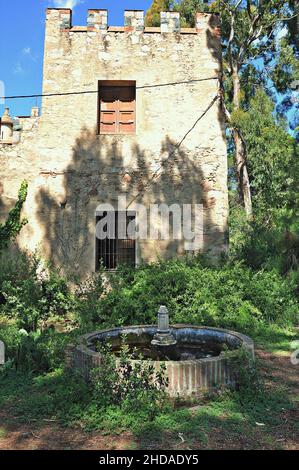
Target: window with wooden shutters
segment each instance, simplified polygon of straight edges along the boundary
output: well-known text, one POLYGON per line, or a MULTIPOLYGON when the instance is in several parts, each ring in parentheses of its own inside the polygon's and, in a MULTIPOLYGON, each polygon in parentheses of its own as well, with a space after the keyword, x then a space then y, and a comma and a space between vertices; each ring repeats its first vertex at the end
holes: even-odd
POLYGON ((99 134, 134 134, 136 130, 136 82, 120 81, 101 81, 99 84, 99 134))
MULTIPOLYGON (((112 230, 113 236, 109 237, 109 235, 103 239, 96 238, 96 270, 102 265, 107 269, 114 269, 123 264, 135 266, 136 260, 136 243, 135 239, 123 236, 132 230, 134 230, 135 225, 135 215, 131 212, 116 212, 118 211, 109 213, 109 216, 114 217, 113 224, 114 230, 112 230), (130 223, 130 230, 128 227, 130 223)), ((107 212, 105 212, 101 215, 96 217, 96 223, 107 217, 107 212)))

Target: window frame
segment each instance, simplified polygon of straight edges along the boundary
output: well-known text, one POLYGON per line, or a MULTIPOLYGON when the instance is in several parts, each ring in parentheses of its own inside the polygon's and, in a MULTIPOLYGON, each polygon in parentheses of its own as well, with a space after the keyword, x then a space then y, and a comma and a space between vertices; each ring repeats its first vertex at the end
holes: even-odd
MULTIPOLYGON (((115 223, 116 235, 115 239, 111 239, 117 244, 119 240, 133 240, 134 260, 132 263, 119 263, 120 252, 117 246, 114 253, 108 253, 108 255, 116 256, 116 260, 113 267, 107 266, 106 265, 104 257, 100 258, 104 261, 104 269, 108 271, 115 271, 119 265, 125 265, 135 267, 137 266, 137 239, 125 238, 127 239, 119 239, 117 231, 118 227, 117 225, 118 217, 119 212, 126 212, 126 218, 133 218, 135 221, 135 226, 137 229, 137 216, 136 211, 128 210, 130 211, 116 211, 108 210, 104 211, 97 211, 95 215, 95 224, 109 212, 115 213, 115 223)), ((100 243, 104 241, 104 240, 100 240, 95 236, 95 271, 97 272, 100 268, 101 264, 99 255, 101 250, 100 247, 100 243)), ((107 237, 105 240, 110 240, 107 237)), ((112 263, 106 263, 111 264, 112 263)))
MULTIPOLYGON (((136 81, 130 80, 98 80, 98 93, 97 116, 97 131, 98 135, 109 135, 118 136, 127 135, 125 136, 132 135, 136 135, 137 131, 137 106, 136 104, 137 98, 136 81), (124 87, 125 88, 134 88, 134 128, 132 132, 101 132, 101 115, 102 111, 101 106, 102 99, 101 98, 101 89, 106 87, 113 88, 113 87, 118 88, 124 87)), ((120 122, 116 119, 116 125, 120 122)), ((116 109, 116 113, 120 112, 116 109)), ((119 99, 115 101, 120 101, 119 99)))

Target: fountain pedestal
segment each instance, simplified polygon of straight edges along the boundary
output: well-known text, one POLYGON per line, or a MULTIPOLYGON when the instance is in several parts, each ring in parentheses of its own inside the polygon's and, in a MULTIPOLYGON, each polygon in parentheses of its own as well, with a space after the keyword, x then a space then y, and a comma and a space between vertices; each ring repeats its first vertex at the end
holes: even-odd
POLYGON ((151 342, 152 345, 157 347, 174 346, 177 342, 173 335, 170 333, 169 322, 169 312, 165 306, 160 306, 158 313, 158 327, 157 332, 154 336, 151 342))

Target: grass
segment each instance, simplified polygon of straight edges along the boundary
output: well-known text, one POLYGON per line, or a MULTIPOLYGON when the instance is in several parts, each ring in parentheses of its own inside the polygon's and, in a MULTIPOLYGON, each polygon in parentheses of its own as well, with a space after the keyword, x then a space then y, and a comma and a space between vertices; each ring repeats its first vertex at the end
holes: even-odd
POLYGON ((260 329, 253 337, 255 344, 267 351, 277 354, 286 355, 290 354, 290 343, 295 340, 298 336, 298 331, 293 328, 283 328, 273 324, 266 327, 261 327, 260 329))
MULTIPOLYGON (((289 362, 290 344, 296 337, 296 330, 285 327, 295 323, 298 312, 298 303, 294 291, 295 283, 279 275, 276 271, 252 270, 240 263, 226 263, 218 267, 207 267, 198 260, 174 260, 130 270, 122 270, 111 278, 111 290, 104 287, 100 276, 83 283, 76 296, 68 290, 66 282, 54 273, 41 285, 36 281, 35 262, 24 258, 21 264, 15 260, 12 270, 9 263, 1 270, 1 280, 6 301, 0 308, 0 338, 5 344, 8 363, 0 369, 0 449, 5 445, 9 448, 18 443, 18 438, 7 443, 12 432, 42 436, 44 429, 53 440, 53 448, 59 447, 58 433, 71 436, 63 442, 64 448, 72 447, 73 437, 77 436, 77 445, 83 445, 90 435, 102 436, 102 445, 110 445, 112 436, 127 448, 165 448, 175 449, 220 448, 293 448, 295 431, 296 384, 295 368, 289 362), (156 322, 157 307, 165 302, 169 307, 172 321, 234 329, 249 335, 260 349, 258 367, 266 382, 262 387, 251 375, 240 392, 222 391, 186 403, 170 402, 159 408, 153 405, 154 400, 127 400, 132 406, 126 409, 124 404, 109 406, 99 408, 99 398, 110 394, 98 394, 97 402, 87 385, 77 376, 62 369, 67 344, 76 342, 77 336, 88 331, 127 324, 140 324, 156 322), (34 318, 40 319, 36 326, 32 322, 34 318), (25 326, 30 334, 24 335, 25 326)), ((40 436, 39 447, 48 445, 40 436)))
MULTIPOLYGON (((271 323, 254 330, 251 334, 256 346, 262 349, 261 360, 257 360, 257 366, 266 384, 260 389, 251 384, 240 392, 222 391, 185 403, 169 403, 150 421, 145 409, 132 413, 125 412, 120 406, 112 406, 99 410, 92 398, 89 388, 78 376, 67 372, 62 368, 56 368, 50 373, 17 372, 12 366, 0 369, 0 415, 3 425, 0 429, 0 445, 10 435, 6 428, 12 425, 33 429, 36 435, 45 424, 62 427, 70 432, 78 432, 89 436, 91 431, 98 433, 108 442, 111 436, 119 438, 129 433, 129 442, 125 441, 126 448, 161 449, 206 449, 210 448, 273 449, 285 448, 288 444, 292 448, 296 431, 296 422, 292 418, 298 399, 294 392, 296 388, 295 376, 288 374, 290 347, 290 343, 298 337, 296 330, 283 328, 271 323), (277 373, 272 357, 284 360, 284 367, 277 373)), ((59 346, 76 334, 77 331, 56 333, 53 337, 59 346)))
MULTIPOLYGON (((100 432, 102 436, 121 435, 129 430, 132 439, 128 446, 134 448, 194 449, 201 448, 216 448, 220 446, 224 448, 279 448, 285 443, 285 439, 292 438, 295 431, 293 423, 286 423, 285 417, 295 409, 296 401, 291 392, 290 385, 283 380, 273 380, 260 390, 245 389, 241 392, 224 391, 187 403, 169 404, 150 421, 142 410, 134 413, 124 413, 120 407, 112 406, 100 411, 91 399, 87 385, 77 377, 60 369, 43 375, 23 374, 10 369, 0 373, 0 407, 6 419, 41 427, 46 422, 53 422, 68 428, 100 432), (283 427, 284 441, 278 438, 283 427)), ((265 379, 272 377, 267 362, 263 361, 258 364, 261 370, 266 370, 265 379)), ((5 436, 5 428, 0 428, 0 438, 5 436)))
POLYGON ((2 427, 0 427, 0 440, 6 437, 7 433, 6 429, 2 427))

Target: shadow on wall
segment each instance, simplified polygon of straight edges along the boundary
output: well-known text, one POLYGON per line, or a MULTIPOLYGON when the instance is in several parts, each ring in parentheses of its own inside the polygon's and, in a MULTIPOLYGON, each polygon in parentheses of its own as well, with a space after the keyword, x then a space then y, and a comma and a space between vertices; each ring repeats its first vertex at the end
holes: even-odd
POLYGON ((3 216, 3 215, 6 211, 6 207, 3 200, 3 185, 0 181, 0 223, 4 217, 3 216))
MULTIPOLYGON (((178 143, 166 136, 161 141, 161 148, 157 155, 149 155, 151 152, 133 144, 131 150, 135 161, 129 164, 125 161, 122 145, 129 136, 98 136, 96 131, 83 128, 72 149, 72 160, 63 175, 63 184, 66 199, 60 201, 47 189, 41 189, 37 196, 39 223, 46 228, 46 241, 48 256, 55 265, 62 266, 64 270, 84 276, 94 269, 95 227, 95 210, 99 203, 117 203, 117 196, 126 196, 129 200, 136 197, 136 203, 165 203, 169 205, 176 203, 186 204, 195 203, 204 205, 204 250, 211 246, 216 253, 222 252, 227 238, 227 232, 220 232, 213 220, 212 213, 216 202, 207 194, 212 187, 212 183, 203 173, 201 169, 202 156, 200 151, 195 149, 191 153, 182 146, 173 153, 178 143), (154 169, 160 162, 163 157, 165 163, 159 172, 159 176, 151 181, 154 169), (43 214, 48 214, 46 220, 43 214)), ((215 69, 221 58, 219 19, 215 15, 210 15, 209 24, 210 28, 207 32, 207 43, 215 60, 215 69)), ((177 240, 169 240, 162 246, 166 257, 181 253, 181 242, 177 240)), ((218 102, 213 105, 218 107, 218 120, 221 125, 222 136, 225 140, 225 128, 223 115, 218 102)), ((194 121, 190 125, 190 130, 199 116, 194 112, 194 121)), ((143 261, 150 259, 143 249, 143 261)), ((155 246, 149 249, 151 255, 155 246)), ((198 141, 198 147, 202 147, 202 143, 198 141)))
MULTIPOLYGON (((118 196, 126 196, 128 202, 136 198, 136 202, 146 206, 151 203, 181 204, 200 203, 204 204, 204 226, 208 231, 203 243, 223 244, 224 234, 219 233, 212 223, 211 211, 215 202, 213 198, 208 198, 209 182, 204 179, 200 166, 183 147, 176 150, 177 143, 166 136, 161 145, 160 155, 156 155, 157 165, 164 159, 164 163, 156 178, 152 179, 155 170, 153 166, 155 155, 149 157, 149 153, 136 145, 132 145, 132 154, 137 157, 127 167, 122 154, 122 143, 127 136, 117 136, 111 140, 111 136, 99 136, 94 132, 84 128, 74 144, 72 161, 66 169, 63 176, 63 185, 66 199, 58 201, 47 189, 41 189, 36 196, 39 208, 38 215, 40 224, 47 227, 45 242, 48 246, 48 256, 54 264, 62 267, 64 271, 84 277, 94 268, 95 226, 95 211, 98 204, 107 202, 116 205, 118 196), (42 214, 47 214, 46 220, 42 214)), ((182 252, 179 240, 163 241, 162 251, 166 250, 165 258, 182 252)), ((152 255, 152 245, 148 257, 145 248, 142 258, 146 263, 152 255)))
MULTIPOLYGON (((221 74, 222 72, 222 56, 221 33, 221 24, 220 15, 215 14, 210 15, 208 26, 209 25, 210 29, 207 29, 206 36, 207 34, 207 45, 210 50, 215 61, 216 62, 221 64, 221 74)), ((226 133, 226 123, 225 116, 222 110, 221 106, 218 106, 218 120, 221 125, 222 135, 225 142, 227 138, 226 133)))

